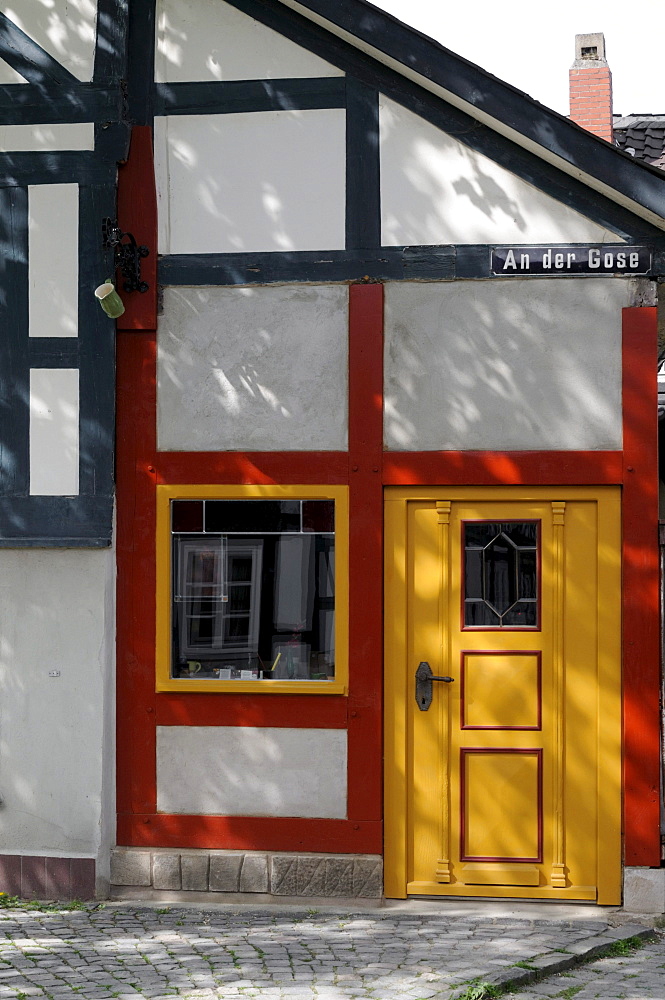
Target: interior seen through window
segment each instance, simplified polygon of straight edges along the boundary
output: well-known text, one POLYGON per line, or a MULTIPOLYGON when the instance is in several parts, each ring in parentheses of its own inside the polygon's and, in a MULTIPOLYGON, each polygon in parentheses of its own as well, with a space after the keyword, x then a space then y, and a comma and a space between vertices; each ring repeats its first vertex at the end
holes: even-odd
POLYGON ((240 499, 188 500, 171 500, 172 573, 171 678, 234 680, 333 680, 335 675, 335 504, 333 499, 240 499))

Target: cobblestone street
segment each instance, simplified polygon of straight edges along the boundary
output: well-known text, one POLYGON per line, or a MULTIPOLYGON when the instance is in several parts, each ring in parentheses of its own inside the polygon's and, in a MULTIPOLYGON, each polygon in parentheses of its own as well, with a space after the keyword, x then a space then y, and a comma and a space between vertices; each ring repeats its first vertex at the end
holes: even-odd
POLYGON ((521 999, 548 996, 655 998, 665 998, 664 951, 661 942, 633 951, 616 942, 647 931, 635 925, 610 928, 603 919, 520 919, 474 914, 408 911, 350 913, 297 909, 191 908, 109 904, 83 910, 53 911, 10 909, 0 910, 0 999, 32 997, 135 1000, 173 997, 209 999, 247 997, 329 1000, 427 1000, 473 994, 479 981, 502 987, 515 976, 530 977, 532 967, 548 973, 608 945, 627 951, 627 957, 609 959, 554 976, 513 994, 521 999))
POLYGON ((532 985, 528 990, 509 992, 510 1000, 543 1000, 556 997, 566 1000, 644 1000, 662 1000, 665 996, 665 942, 660 938, 653 943, 649 943, 625 956, 610 957, 587 963, 532 985))

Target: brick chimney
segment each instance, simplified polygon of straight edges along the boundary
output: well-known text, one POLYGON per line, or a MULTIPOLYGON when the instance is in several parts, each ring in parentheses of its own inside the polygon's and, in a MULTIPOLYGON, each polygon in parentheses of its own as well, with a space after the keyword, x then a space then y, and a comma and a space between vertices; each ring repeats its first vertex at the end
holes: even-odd
POLYGON ((605 42, 603 33, 575 35, 575 60, 569 72, 570 110, 570 119, 589 131, 609 142, 613 142, 612 82, 611 72, 605 58, 605 42))

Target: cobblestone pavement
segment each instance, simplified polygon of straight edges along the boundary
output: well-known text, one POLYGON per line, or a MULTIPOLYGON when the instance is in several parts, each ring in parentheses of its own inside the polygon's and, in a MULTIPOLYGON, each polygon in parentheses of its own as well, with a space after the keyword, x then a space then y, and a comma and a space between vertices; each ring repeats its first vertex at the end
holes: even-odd
POLYGON ((665 942, 660 936, 655 942, 649 943, 625 956, 608 957, 587 963, 532 985, 523 991, 507 993, 506 1000, 544 1000, 556 997, 565 1000, 638 1000, 663 1000, 665 996, 665 942))
MULTIPOLYGON (((293 909, 287 912, 276 909, 147 907, 108 904, 95 909, 64 911, 0 909, 0 999, 31 997, 135 1000, 174 997, 208 1000, 255 996, 267 1000, 353 1000, 444 1000, 464 992, 471 980, 504 983, 514 975, 532 975, 517 962, 555 971, 575 953, 583 955, 633 933, 647 933, 641 926, 609 928, 604 920, 548 920, 456 914, 373 911, 350 913, 293 909)), ((630 977, 636 968, 647 984, 660 975, 656 957, 664 959, 660 944, 607 967, 613 986, 619 976, 630 977)), ((559 977, 529 988, 531 992, 515 994, 521 998, 551 996, 550 982, 560 990, 580 984, 587 990, 585 979, 559 977)), ((665 984, 660 993, 625 993, 630 996, 665 997, 665 984)), ((587 971, 582 974, 596 987, 599 981, 587 971)), ((580 992, 580 1000, 599 994, 580 992)))

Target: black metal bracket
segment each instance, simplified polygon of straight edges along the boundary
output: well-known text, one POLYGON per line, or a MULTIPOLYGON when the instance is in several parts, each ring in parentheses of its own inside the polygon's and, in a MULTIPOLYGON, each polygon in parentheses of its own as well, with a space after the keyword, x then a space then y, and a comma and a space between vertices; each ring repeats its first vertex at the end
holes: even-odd
POLYGON ((102 245, 105 250, 114 249, 114 264, 116 268, 120 268, 124 281, 123 287, 125 292, 138 291, 143 294, 149 287, 148 283, 141 280, 141 258, 148 257, 150 250, 145 246, 137 244, 135 238, 131 233, 122 232, 119 227, 117 221, 107 217, 102 220, 102 245))
POLYGON ((418 706, 421 711, 427 711, 431 705, 432 699, 432 681, 441 681, 447 683, 453 682, 454 678, 447 676, 437 676, 433 675, 430 665, 425 661, 421 661, 415 674, 416 683, 415 690, 415 695, 418 706))

